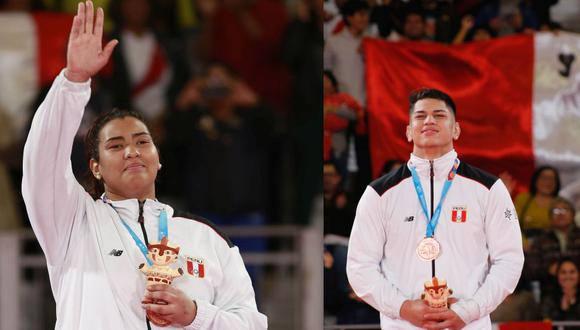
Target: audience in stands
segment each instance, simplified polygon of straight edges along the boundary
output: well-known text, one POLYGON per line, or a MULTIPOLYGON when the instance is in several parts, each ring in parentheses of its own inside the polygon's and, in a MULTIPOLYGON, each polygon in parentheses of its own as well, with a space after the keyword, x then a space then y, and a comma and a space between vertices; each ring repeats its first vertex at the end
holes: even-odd
POLYGON ((369 4, 360 0, 349 0, 341 7, 341 14, 346 26, 341 32, 330 36, 326 42, 324 50, 324 68, 333 72, 338 82, 339 89, 355 98, 359 103, 364 105, 366 101, 366 94, 364 78, 364 63, 362 53, 362 41, 364 36, 372 36, 372 32, 368 31, 369 23, 369 4))
POLYGON ((549 214, 550 206, 556 196, 557 198, 560 188, 560 180, 558 171, 554 167, 548 166, 541 166, 535 170, 531 178, 528 192, 522 193, 517 196, 514 202, 523 233, 528 239, 532 239, 540 234, 542 230, 550 228, 550 221, 549 214))
POLYGON ((542 290, 549 289, 556 274, 556 268, 559 260, 564 257, 569 257, 576 261, 580 261, 580 229, 575 225, 574 221, 575 210, 570 201, 560 197, 556 197, 553 201, 550 208, 550 219, 551 227, 543 232, 532 241, 526 254, 526 261, 524 273, 524 277, 528 280, 535 280, 540 281, 542 290))
POLYGON ((361 135, 366 133, 366 127, 364 119, 364 113, 362 107, 353 97, 346 93, 342 93, 338 91, 338 84, 333 72, 325 70, 324 73, 323 88, 324 102, 323 106, 324 116, 324 124, 323 157, 324 161, 332 159, 335 160, 341 174, 345 179, 348 174, 347 167, 351 140, 350 138, 355 134, 361 135))
MULTIPOLYGON (((558 320, 558 321, 577 320, 580 318, 580 300, 579 279, 579 263, 569 258, 564 258, 559 261, 556 271, 556 278, 557 284, 552 292, 547 293, 542 300, 542 314, 545 319, 558 320)), ((568 329, 579 329, 580 327, 565 327, 568 329)))

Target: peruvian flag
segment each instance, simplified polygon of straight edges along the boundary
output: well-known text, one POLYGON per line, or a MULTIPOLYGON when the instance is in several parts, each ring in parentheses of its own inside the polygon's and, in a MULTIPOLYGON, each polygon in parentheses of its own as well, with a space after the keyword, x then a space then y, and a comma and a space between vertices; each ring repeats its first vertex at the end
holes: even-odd
POLYGON ((422 87, 437 88, 451 95, 457 106, 457 117, 462 133, 455 147, 461 159, 497 175, 506 170, 516 179, 521 188, 528 185, 533 170, 537 165, 549 164, 559 168, 564 183, 579 176, 580 165, 580 35, 562 32, 558 34, 546 33, 514 36, 455 46, 434 43, 390 42, 368 39, 364 41, 371 157, 374 175, 378 175, 385 161, 391 159, 407 160, 413 146, 405 139, 405 129, 409 122, 408 95, 412 90, 422 87))
POLYGON ((205 274, 204 263, 202 259, 196 258, 187 257, 187 270, 189 274, 195 277, 202 278, 204 278, 205 274))
POLYGON ((67 14, 44 12, 36 13, 0 13, 0 62, 0 108, 8 114, 14 129, 19 133, 23 133, 29 119, 30 107, 37 96, 41 87, 50 85, 53 80, 66 65, 66 51, 68 36, 72 23, 72 16, 67 14))
POLYGON ((453 207, 452 210, 452 222, 466 222, 467 218, 467 211, 466 207, 453 207))

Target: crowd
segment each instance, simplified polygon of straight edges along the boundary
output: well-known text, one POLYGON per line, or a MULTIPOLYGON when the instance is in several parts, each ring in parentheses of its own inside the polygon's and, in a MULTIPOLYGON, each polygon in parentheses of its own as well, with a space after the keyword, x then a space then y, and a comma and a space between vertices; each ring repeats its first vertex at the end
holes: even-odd
MULTIPOLYGON (((364 303, 354 294, 347 281, 344 267, 349 237, 358 200, 365 188, 374 178, 370 166, 365 68, 362 42, 364 38, 374 38, 397 42, 414 42, 456 44, 489 40, 513 34, 561 30, 562 26, 551 18, 550 9, 559 1, 507 0, 483 1, 458 1, 346 0, 329 0, 324 2, 324 109, 323 170, 325 257, 325 322, 342 324, 379 323, 378 312, 364 303)), ((535 170, 526 192, 520 193, 516 186, 526 184, 513 182, 509 173, 498 173, 512 194, 524 240, 525 264, 519 286, 491 316, 494 322, 544 320, 580 320, 579 282, 580 252, 580 224, 578 184, 567 182, 566 189, 562 189, 557 168, 542 165, 535 170)), ((380 176, 407 164, 403 160, 393 159, 386 162, 380 176)))

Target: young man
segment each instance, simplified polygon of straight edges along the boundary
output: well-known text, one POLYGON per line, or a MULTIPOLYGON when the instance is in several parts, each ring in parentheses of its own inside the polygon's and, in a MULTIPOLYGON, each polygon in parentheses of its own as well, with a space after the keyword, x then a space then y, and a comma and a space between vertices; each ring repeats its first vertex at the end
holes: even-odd
POLYGON ((489 315, 516 286, 523 266, 523 252, 519 225, 509 193, 501 180, 459 160, 452 141, 459 139, 460 128, 456 120, 456 106, 447 94, 434 89, 421 89, 410 94, 410 121, 406 134, 409 142, 413 142, 413 151, 406 165, 374 181, 368 186, 359 203, 350 239, 347 264, 348 278, 356 294, 381 313, 381 328, 386 329, 416 329, 420 327, 428 329, 492 329, 489 315), (434 276, 446 280, 453 293, 449 308, 431 308, 419 299, 424 289, 423 284, 434 276))

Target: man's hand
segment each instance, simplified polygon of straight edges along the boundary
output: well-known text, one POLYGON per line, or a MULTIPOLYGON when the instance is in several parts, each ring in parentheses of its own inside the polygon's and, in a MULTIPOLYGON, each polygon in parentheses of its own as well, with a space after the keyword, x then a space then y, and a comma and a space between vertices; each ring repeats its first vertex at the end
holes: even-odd
POLYGON ((430 312, 425 314, 424 317, 425 321, 422 325, 423 328, 431 330, 444 330, 442 329, 457 330, 461 329, 466 325, 463 321, 453 310, 449 309, 442 309, 435 312, 430 312))
POLYGON ((184 327, 192 323, 197 314, 197 307, 195 303, 180 290, 169 285, 165 284, 155 284, 147 286, 147 291, 142 302, 142 305, 145 310, 154 312, 164 319, 171 322, 171 324, 175 326, 184 327))
POLYGON ((67 54, 67 67, 64 75, 70 80, 76 82, 83 82, 88 80, 104 67, 108 61, 114 48, 118 43, 117 39, 110 41, 103 50, 102 45, 104 14, 102 8, 98 8, 95 21, 94 14, 94 9, 92 1, 79 2, 77 13, 74 18, 69 38, 67 54))
POLYGON ((401 318, 408 321, 417 327, 421 327, 428 321, 425 317, 425 315, 439 312, 441 309, 432 308, 428 306, 426 302, 420 299, 415 300, 406 300, 401 307, 400 312, 401 318))

